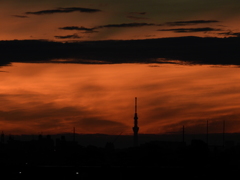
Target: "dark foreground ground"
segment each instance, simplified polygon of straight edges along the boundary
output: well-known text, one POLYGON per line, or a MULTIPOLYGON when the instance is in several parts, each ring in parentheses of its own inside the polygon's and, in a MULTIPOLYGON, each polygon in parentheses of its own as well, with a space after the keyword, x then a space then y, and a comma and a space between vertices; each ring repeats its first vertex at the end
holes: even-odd
POLYGON ((222 145, 210 145, 203 140, 199 139, 193 139, 188 143, 181 141, 170 141, 156 140, 147 141, 136 147, 132 147, 116 148, 115 143, 106 141, 104 146, 82 145, 76 141, 69 141, 64 136, 55 140, 50 136, 43 136, 41 135, 37 138, 30 140, 17 140, 16 137, 9 137, 7 140, 2 133, 0 144, 0 175, 6 179, 29 179, 33 180, 38 179, 65 179, 69 180, 76 179, 109 179, 113 180, 124 179, 165 179, 219 179, 236 179, 240 171, 240 144, 233 141, 223 141, 222 145))
POLYGON ((215 179, 219 178, 224 179, 236 179, 239 174, 239 168, 232 169, 200 168, 190 167, 192 168, 170 167, 153 167, 148 166, 144 167, 42 167, 20 168, 3 168, 1 171, 1 175, 9 179, 45 179, 49 178, 60 179, 110 179, 116 180, 121 179, 215 179))

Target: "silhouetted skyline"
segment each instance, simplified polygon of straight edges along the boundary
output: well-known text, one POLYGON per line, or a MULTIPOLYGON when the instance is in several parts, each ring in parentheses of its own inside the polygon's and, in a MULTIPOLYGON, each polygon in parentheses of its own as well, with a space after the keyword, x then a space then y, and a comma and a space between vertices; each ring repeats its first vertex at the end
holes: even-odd
POLYGON ((0 170, 2 174, 10 178, 17 177, 31 177, 35 174, 39 174, 39 177, 52 176, 62 178, 74 178, 85 177, 89 178, 112 177, 108 172, 121 173, 116 177, 120 179, 127 176, 140 177, 154 177, 161 172, 161 177, 174 178, 184 177, 190 179, 197 174, 197 177, 210 177, 214 178, 219 177, 235 177, 238 172, 238 162, 240 158, 239 154, 240 146, 232 141, 228 141, 225 146, 213 145, 208 145, 204 140, 192 138, 189 144, 177 140, 169 141, 157 139, 155 141, 152 135, 148 140, 137 147, 116 148, 113 142, 105 142, 105 146, 101 147, 90 144, 86 146, 82 145, 84 139, 81 134, 81 141, 78 142, 66 139, 64 135, 55 139, 49 135, 46 136, 40 135, 36 138, 25 141, 18 140, 13 136, 6 137, 5 141, 0 143, 0 150, 4 155, 1 160, 0 170), (220 169, 224 172, 218 173, 220 169), (139 173, 140 169, 144 173, 139 173))

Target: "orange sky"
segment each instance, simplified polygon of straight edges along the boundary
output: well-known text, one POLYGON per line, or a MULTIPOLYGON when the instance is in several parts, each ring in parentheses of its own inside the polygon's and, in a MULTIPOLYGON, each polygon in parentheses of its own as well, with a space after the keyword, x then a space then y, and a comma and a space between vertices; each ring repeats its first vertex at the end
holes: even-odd
POLYGON ((30 1, 26 0, 7 0, 1 1, 0 14, 0 20, 1 24, 0 33, 0 40, 27 39, 45 39, 57 41, 80 40, 94 40, 117 39, 138 39, 155 38, 177 36, 211 36, 218 37, 233 36, 240 32, 239 24, 240 16, 239 8, 240 2, 236 0, 214 0, 210 1, 204 0, 200 1, 184 0, 165 0, 161 1, 157 0, 145 0, 141 1, 129 0, 103 0, 99 1, 95 0, 85 0, 79 1, 71 0, 67 1, 61 0, 54 0, 50 1, 46 0, 39 1, 35 0, 30 1), (77 29, 67 30, 63 30, 62 27, 95 28, 95 31, 86 31, 77 29), (77 10, 70 10, 66 8, 84 8, 88 10, 98 10, 95 12, 84 12, 77 10), (175 24, 180 21, 186 24, 175 24), (114 28, 107 25, 117 25, 114 28), (197 21, 201 22, 190 23, 190 21, 197 21), (58 9, 61 9, 62 13, 59 13, 58 9), (213 20, 216 22, 209 23, 213 20), (129 25, 133 23, 133 27, 129 25), (198 29, 200 28, 208 28, 206 29, 198 29), (124 28, 123 24, 127 25, 124 28), (178 31, 183 28, 184 30, 178 31))
POLYGON ((138 110, 140 133, 169 133, 180 132, 182 126, 186 126, 186 133, 205 133, 205 129, 206 121, 209 120, 209 132, 220 133, 222 130, 222 121, 226 120, 226 132, 240 132, 240 127, 239 120, 240 116, 239 109, 240 87, 239 82, 240 78, 239 69, 235 67, 213 67, 205 65, 199 66, 172 65, 162 64, 129 64, 107 65, 58 64, 33 64, 15 63, 11 66, 6 66, 1 68, 0 93, 1 98, 0 113, 0 126, 2 131, 11 134, 37 134, 41 132, 45 134, 54 133, 71 132, 75 126, 77 133, 132 134, 133 119, 134 113, 134 98, 138 96, 138 110))

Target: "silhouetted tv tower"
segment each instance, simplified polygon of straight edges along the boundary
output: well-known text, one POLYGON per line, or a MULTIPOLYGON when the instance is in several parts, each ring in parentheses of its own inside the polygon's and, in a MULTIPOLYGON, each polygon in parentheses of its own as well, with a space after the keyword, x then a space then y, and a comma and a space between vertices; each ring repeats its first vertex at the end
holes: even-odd
POLYGON ((132 128, 134 133, 134 145, 135 147, 138 146, 138 132, 139 130, 138 123, 137 108, 137 97, 135 97, 135 108, 134 123, 134 127, 132 128))

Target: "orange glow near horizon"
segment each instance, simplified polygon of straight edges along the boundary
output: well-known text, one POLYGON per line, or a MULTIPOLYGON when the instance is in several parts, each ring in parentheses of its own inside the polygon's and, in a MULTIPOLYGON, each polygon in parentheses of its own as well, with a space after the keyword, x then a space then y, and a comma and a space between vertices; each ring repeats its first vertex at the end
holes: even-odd
POLYGON ((76 133, 132 134, 133 119, 134 113, 134 98, 138 96, 138 110, 140 133, 148 133, 152 134, 163 133, 179 133, 182 126, 186 126, 186 133, 205 133, 206 120, 209 120, 209 133, 221 133, 222 120, 226 120, 226 132, 231 133, 240 132, 240 126, 239 122, 240 116, 239 110, 240 86, 238 83, 240 79, 239 68, 233 67, 189 66, 183 65, 161 64, 126 64, 104 65, 62 64, 37 64, 13 63, 12 66, 6 66, 1 68, 1 85, 0 90, 1 94, 0 121, 1 130, 7 133, 14 134, 37 134, 40 132, 51 134, 67 132, 71 132, 73 127, 76 127, 76 133))

